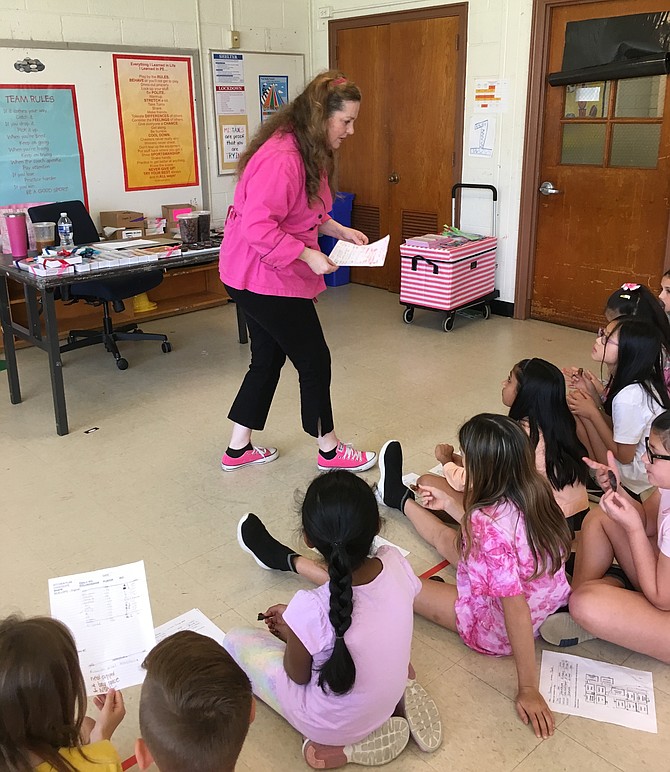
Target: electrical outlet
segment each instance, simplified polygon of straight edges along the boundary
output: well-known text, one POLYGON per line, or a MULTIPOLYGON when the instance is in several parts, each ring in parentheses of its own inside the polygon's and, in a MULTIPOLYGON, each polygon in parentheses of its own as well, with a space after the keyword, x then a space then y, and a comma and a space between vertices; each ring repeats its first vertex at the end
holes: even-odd
POLYGON ((327 19, 331 17, 333 12, 332 6, 323 6, 318 8, 318 19, 327 19))
POLYGON ((236 30, 231 30, 231 43, 230 47, 233 49, 240 49, 240 32, 236 30))

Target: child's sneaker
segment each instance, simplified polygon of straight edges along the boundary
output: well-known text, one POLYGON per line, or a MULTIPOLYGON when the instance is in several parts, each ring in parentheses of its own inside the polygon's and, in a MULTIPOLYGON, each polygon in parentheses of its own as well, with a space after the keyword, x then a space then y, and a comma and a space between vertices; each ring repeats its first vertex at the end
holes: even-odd
POLYGON ((352 763, 367 766, 379 766, 388 763, 398 757, 407 745, 410 735, 408 723, 403 717, 391 717, 377 730, 373 732, 357 743, 345 746, 332 746, 324 745, 305 739, 302 749, 305 760, 310 767, 317 769, 333 769, 341 767, 348 763, 352 763))
POLYGON ((295 571, 292 560, 298 553, 283 545, 270 534, 260 519, 254 513, 249 513, 240 519, 237 529, 237 539, 240 546, 243 550, 253 556, 258 565, 267 570, 295 571))
POLYGON ((353 448, 353 446, 339 442, 335 449, 333 458, 326 458, 320 451, 318 454, 318 467, 319 471, 346 470, 353 472, 359 472, 364 471, 370 468, 375 464, 377 457, 376 453, 372 452, 359 451, 353 448))
MULTIPOLYGON (((442 725, 438 709, 434 700, 414 678, 409 677, 403 697, 398 707, 400 714, 407 720, 411 736, 421 751, 432 752, 438 749, 442 742, 442 725)), ((438 577, 430 577, 434 580, 438 577)))
POLYGON ((595 636, 584 629, 576 622, 567 611, 559 611, 549 616, 542 624, 539 629, 540 635, 546 642, 559 647, 570 647, 597 638, 595 636))
POLYGON ((251 449, 246 450, 240 457, 234 457, 225 452, 221 461, 221 466, 224 471, 231 471, 254 464, 261 464, 268 463, 276 459, 279 456, 277 448, 252 446, 251 449))
POLYGON ((414 498, 413 493, 404 484, 402 478, 402 468, 403 460, 401 444, 397 441, 393 440, 386 442, 380 451, 379 458, 380 479, 376 486, 383 502, 388 507, 403 511, 404 505, 408 498, 414 498))

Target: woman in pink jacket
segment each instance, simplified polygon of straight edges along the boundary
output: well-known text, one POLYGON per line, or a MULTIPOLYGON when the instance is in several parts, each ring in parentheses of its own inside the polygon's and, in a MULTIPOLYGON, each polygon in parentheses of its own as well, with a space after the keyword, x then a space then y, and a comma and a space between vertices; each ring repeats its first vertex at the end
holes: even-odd
POLYGON ((278 456, 277 448, 255 447, 250 440, 253 429, 263 430, 285 359, 289 358, 299 375, 303 429, 318 440, 318 469, 362 471, 374 465, 377 454, 357 450, 339 441, 334 429, 330 395, 330 355, 314 305, 314 298, 325 289, 324 275, 338 269, 318 247, 319 233, 358 244, 368 243, 365 234, 337 223, 329 215, 335 183, 335 152, 345 138, 353 133, 361 98, 359 88, 338 71, 320 73, 295 100, 264 122, 240 159, 234 202, 226 227, 220 257, 220 276, 229 294, 245 313, 251 340, 251 364, 227 417, 234 423, 230 442, 222 459, 222 468, 227 471, 272 461, 278 456))

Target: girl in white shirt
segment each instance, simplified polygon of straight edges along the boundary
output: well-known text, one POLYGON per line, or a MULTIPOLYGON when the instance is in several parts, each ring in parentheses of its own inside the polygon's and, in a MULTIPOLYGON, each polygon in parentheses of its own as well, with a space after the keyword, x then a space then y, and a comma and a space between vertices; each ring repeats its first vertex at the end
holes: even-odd
POLYGON ((660 331, 648 322, 631 316, 614 320, 598 332, 592 351, 592 358, 607 366, 610 376, 602 405, 585 391, 578 388, 570 391, 567 398, 570 409, 581 421, 587 434, 592 459, 606 465, 609 450, 617 461, 621 482, 636 498, 651 487, 646 475, 642 457, 645 451, 644 440, 649 434, 651 424, 655 417, 670 407, 670 399, 664 382, 662 356, 662 340, 660 331))

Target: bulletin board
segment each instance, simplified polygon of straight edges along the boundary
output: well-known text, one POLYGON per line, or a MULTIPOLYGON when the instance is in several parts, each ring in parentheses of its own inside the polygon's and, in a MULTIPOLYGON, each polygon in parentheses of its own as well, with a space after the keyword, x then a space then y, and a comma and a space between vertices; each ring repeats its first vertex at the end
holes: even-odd
POLYGON ((239 156, 264 119, 286 102, 291 100, 303 90, 305 83, 305 60, 302 54, 267 53, 232 51, 212 51, 209 52, 216 128, 218 167, 219 176, 234 173, 239 156))
MULTIPOLYGON (((154 51, 120 46, 87 48, 66 44, 8 42, 0 46, 0 132, 4 138, 0 146, 0 155, 4 154, 3 172, 12 167, 17 175, 11 188, 4 177, 0 184, 0 207, 82 198, 96 221, 99 211, 123 209, 143 212, 146 216, 159 216, 163 204, 194 202, 203 207, 208 205, 208 190, 204 187, 200 165, 206 157, 204 150, 204 126, 200 102, 201 86, 198 52, 189 50, 154 51), (193 168, 179 177, 176 186, 159 178, 170 166, 164 162, 162 168, 154 163, 153 184, 129 186, 125 167, 129 157, 124 142, 115 77, 114 55, 151 60, 175 60, 192 81, 190 95, 181 107, 193 139, 191 158, 193 168)), ((169 157, 169 142, 161 149, 153 132, 153 145, 147 141, 140 151, 149 155, 169 157)), ((156 108, 156 101, 133 109, 134 116, 145 110, 144 119, 156 108)), ((126 121, 125 139, 128 143, 129 125, 126 121)), ((165 122, 158 116, 154 119, 159 126, 165 122)), ((136 163, 141 156, 137 153, 133 157, 136 163)))

